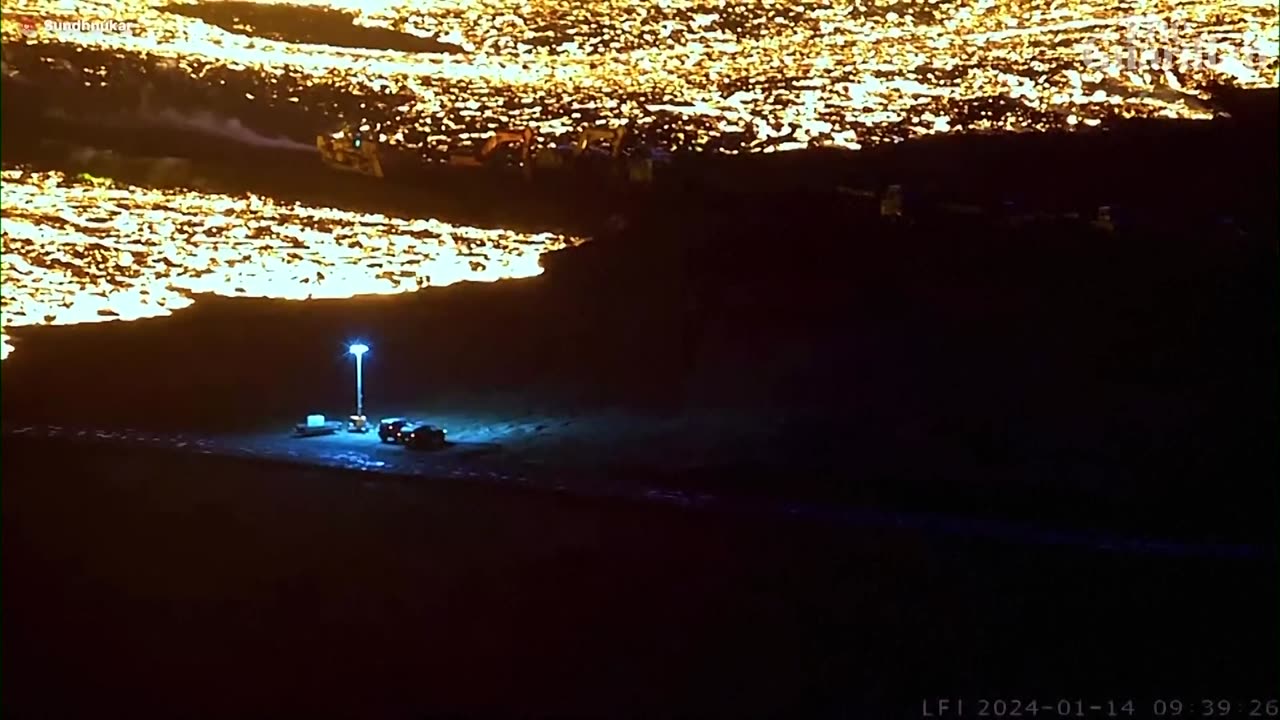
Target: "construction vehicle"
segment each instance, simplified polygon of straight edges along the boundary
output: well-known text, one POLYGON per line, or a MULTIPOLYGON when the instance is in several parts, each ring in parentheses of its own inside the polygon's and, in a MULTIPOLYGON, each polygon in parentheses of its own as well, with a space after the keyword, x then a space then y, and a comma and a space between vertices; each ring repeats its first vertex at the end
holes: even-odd
MULTIPOLYGON (((596 168, 637 185, 647 185, 653 183, 656 166, 666 165, 666 158, 644 148, 628 147, 629 132, 626 127, 583 129, 568 150, 575 164, 581 168, 596 168), (606 143, 608 149, 603 151, 597 149, 601 143, 606 143)), ((540 167, 550 166, 551 162, 539 162, 540 167)))
POLYGON ((541 147, 534 154, 534 166, 540 170, 558 170, 565 167, 567 158, 571 156, 573 151, 573 145, 563 144, 562 145, 541 147))
MULTIPOLYGON (((652 184, 659 169, 672 167, 673 159, 672 155, 660 149, 647 145, 643 145, 633 150, 626 160, 626 171, 627 179, 634 185, 648 185, 652 184)), ((669 171, 664 169, 664 173, 669 171)))
POLYGON ((329 134, 317 136, 316 144, 323 162, 331 168, 368 175, 379 178, 384 177, 382 164, 379 157, 377 142, 366 137, 368 126, 361 126, 355 129, 345 127, 329 134))
POLYGON ((623 140, 626 135, 626 128, 584 128, 570 148, 570 152, 575 172, 591 177, 606 176, 612 178, 624 177, 626 170, 622 160, 623 140), (608 143, 607 149, 601 148, 600 143, 608 143))
POLYGON ((607 154, 611 162, 617 163, 622 153, 625 128, 586 128, 581 131, 578 136, 571 141, 558 145, 539 148, 534 154, 534 165, 540 170, 561 170, 571 163, 580 166, 582 157, 592 149, 591 155, 607 154), (609 142, 609 149, 604 153, 596 153, 592 143, 609 142))
POLYGON ((1111 206, 1099 206, 1095 218, 1090 224, 1095 228, 1111 234, 1115 230, 1115 225, 1111 206))
POLYGON ((612 159, 616 160, 620 158, 623 150, 626 133, 626 127, 616 128, 587 128, 581 131, 577 140, 573 146, 572 150, 574 158, 582 156, 595 143, 603 141, 610 144, 609 154, 612 159))
POLYGON ((904 203, 904 193, 901 185, 889 185, 881 199, 880 206, 880 214, 883 219, 893 222, 899 222, 903 219, 904 203))
POLYGON ((534 139, 534 131, 528 127, 523 129, 499 130, 491 137, 475 152, 449 154, 448 165, 456 167, 482 167, 490 165, 499 151, 512 146, 516 152, 516 164, 528 175, 532 169, 531 164, 528 162, 534 139))
MULTIPOLYGON (((623 142, 630 137, 627 128, 585 128, 572 140, 561 145, 535 148, 536 134, 531 128, 497 130, 475 149, 451 152, 447 157, 447 168, 482 168, 517 167, 526 179, 531 179, 534 171, 572 169, 573 173, 562 177, 597 182, 603 175, 635 185, 650 185, 653 181, 656 167, 669 164, 669 157, 643 148, 628 150, 623 142)), ((359 126, 347 125, 331 133, 317 136, 316 144, 325 165, 338 170, 385 178, 388 169, 399 177, 407 166, 405 157, 390 151, 394 148, 382 146, 386 136, 378 134, 365 123, 359 126)))

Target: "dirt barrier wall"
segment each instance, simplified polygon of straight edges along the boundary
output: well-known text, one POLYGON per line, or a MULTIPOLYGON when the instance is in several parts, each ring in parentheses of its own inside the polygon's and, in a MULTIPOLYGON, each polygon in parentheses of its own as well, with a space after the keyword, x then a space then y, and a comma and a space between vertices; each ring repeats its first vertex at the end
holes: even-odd
POLYGON ((766 450, 794 483, 842 483, 852 473, 946 477, 954 469, 1050 478, 1071 467, 1075 483, 1095 484, 1139 498, 1155 489, 1236 513, 1271 507, 1277 402, 1274 251, 1272 242, 1188 227, 1186 234, 1117 236, 1052 225, 1017 230, 979 225, 841 226, 831 214, 797 209, 690 223, 657 218, 587 248, 532 280, 431 289, 409 296, 301 302, 205 298, 170 318, 92 326, 12 329, 17 350, 3 365, 5 423, 87 424, 120 427, 255 427, 350 403, 351 367, 341 342, 357 334, 377 349, 366 364, 369 407, 504 406, 512 413, 568 414, 605 409, 648 417, 675 418, 712 408, 766 427, 766 450))
MULTIPOLYGON (((1278 153, 1275 105, 1264 102, 1267 91, 1230 94, 1234 116, 1212 121, 1126 121, 1077 133, 945 135, 852 152, 833 148, 761 155, 684 154, 659 172, 653 188, 642 189, 592 176, 575 181, 538 174, 528 183, 517 174, 424 167, 386 182, 323 169, 306 128, 316 123, 298 120, 293 140, 235 123, 234 133, 199 134, 193 126, 215 122, 205 109, 153 109, 148 117, 167 112, 165 123, 141 132, 120 120, 138 108, 80 113, 52 101, 41 85, 18 78, 5 78, 4 158, 8 162, 32 162, 49 169, 72 166, 67 157, 83 148, 114 151, 124 157, 190 159, 194 164, 187 179, 164 176, 163 182, 233 192, 248 191, 311 202, 489 225, 592 233, 614 213, 698 212, 702 207, 757 203, 781 195, 812 196, 817 202, 844 189, 878 197, 888 185, 903 185, 909 213, 924 213, 967 205, 987 214, 1047 213, 1092 218, 1100 206, 1109 206, 1119 222, 1176 225, 1188 217, 1245 217, 1274 225, 1273 200, 1280 187, 1272 158, 1278 153), (116 121, 83 123, 82 118, 103 116, 104 111, 116 121), (57 140, 58 148, 40 147, 41 140, 57 140)), ((389 149, 388 167, 417 167, 418 159, 389 149)), ((134 181, 156 182, 126 168, 117 172, 134 181)))

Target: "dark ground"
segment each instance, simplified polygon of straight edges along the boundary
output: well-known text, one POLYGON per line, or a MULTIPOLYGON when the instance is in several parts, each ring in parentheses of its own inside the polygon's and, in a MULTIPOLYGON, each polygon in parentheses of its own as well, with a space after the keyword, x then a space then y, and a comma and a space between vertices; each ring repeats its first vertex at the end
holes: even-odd
MULTIPOLYGON (((30 424, 218 432, 283 428, 313 408, 339 415, 350 403, 351 368, 341 342, 357 335, 371 343, 367 404, 372 412, 480 408, 515 418, 535 414, 568 419, 605 410, 669 423, 711 412, 743 418, 759 432, 723 435, 720 465, 673 479, 685 489, 1021 516, 1031 515, 1207 538, 1253 541, 1274 538, 1277 409, 1274 245, 1229 227, 1193 227, 1183 234, 1097 233, 1045 225, 1012 230, 947 222, 896 232, 835 206, 798 215, 779 210, 731 221, 707 217, 656 221, 547 259, 548 273, 527 281, 434 289, 410 296, 302 303, 208 298, 170 318, 91 326, 14 329, 18 350, 4 364, 3 418, 7 427, 30 424), (794 227, 825 228, 799 236, 794 227)), ((659 472, 682 458, 672 445, 658 443, 638 469, 659 472)))
MULTIPOLYGON (((304 303, 206 299, 170 318, 95 326, 13 329, 17 351, 4 363, 3 422, 207 432, 259 430, 313 409, 349 406, 350 367, 342 341, 369 340, 371 408, 496 407, 510 415, 588 416, 603 411, 679 424, 700 413, 733 414, 765 432, 722 439, 738 460, 667 479, 689 489, 844 506, 951 512, 1265 547, 1260 560, 1196 560, 1007 546, 742 519, 499 489, 253 464, 227 458, 60 445, 4 438, 5 704, 23 716, 107 707, 164 715, 253 713, 378 715, 530 710, 534 714, 654 714, 918 716, 920 696, 1256 694, 1276 680, 1277 334, 1275 174, 1272 130, 1213 127, 1182 157, 1214 161, 1141 165, 1165 152, 1155 143, 1117 164, 1139 182, 1113 235, 1072 222, 957 217, 913 208, 910 228, 881 225, 871 205, 812 188, 723 190, 628 206, 628 229, 545 259, 546 275, 526 281, 428 290, 413 296, 304 303)), ((972 144, 932 150, 941 161, 901 164, 926 179, 939 166, 973 165, 972 144)), ((1019 188, 1008 176, 978 169, 938 185, 1019 188)), ((662 474, 681 452, 655 442, 649 463, 625 469, 644 478, 662 474)), ((1069 172, 1078 191, 1107 169, 1081 161, 1069 172)), ((391 195, 380 186, 351 192, 350 205, 391 195)), ((894 181, 850 165, 848 180, 894 181)), ((288 197, 290 175, 262 174, 288 197)), ((470 209, 494 204, 468 189, 470 209)), ((1084 190, 1065 206, 1100 200, 1084 190)))
POLYGON ((1276 560, 1205 560, 1092 553, 933 539, 910 532, 853 532, 785 522, 749 522, 659 508, 433 482, 405 483, 321 469, 293 469, 221 458, 5 439, 3 459, 5 717, 424 717, 489 715, 921 717, 921 700, 941 697, 1135 699, 1138 717, 1150 717, 1153 698, 1260 698, 1276 687, 1276 560))

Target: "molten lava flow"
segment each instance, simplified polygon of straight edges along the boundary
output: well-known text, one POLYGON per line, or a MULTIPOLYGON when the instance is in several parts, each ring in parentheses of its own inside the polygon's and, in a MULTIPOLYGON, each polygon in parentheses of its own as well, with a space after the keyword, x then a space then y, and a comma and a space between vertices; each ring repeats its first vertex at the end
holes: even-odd
POLYGON ((533 235, 452 225, 434 220, 411 220, 278 203, 256 197, 234 197, 73 181, 55 173, 25 173, 9 170, 3 174, 3 269, 5 288, 0 326, 6 328, 35 324, 65 324, 158 316, 190 304, 194 293, 298 299, 398 293, 467 280, 486 281, 539 275, 538 255, 574 241, 550 234, 533 235))

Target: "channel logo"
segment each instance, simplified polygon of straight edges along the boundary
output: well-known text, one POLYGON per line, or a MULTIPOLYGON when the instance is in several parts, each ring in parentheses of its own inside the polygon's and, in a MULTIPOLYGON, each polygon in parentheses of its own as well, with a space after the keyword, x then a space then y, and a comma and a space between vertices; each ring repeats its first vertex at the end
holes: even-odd
POLYGON ((19 31, 22 37, 29 40, 37 37, 39 33, 39 22, 36 17, 28 16, 18 16, 16 19, 19 27, 19 31))

